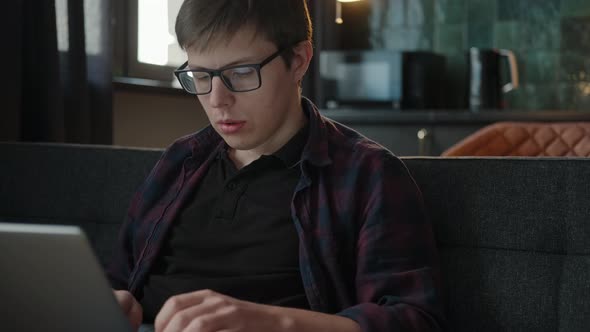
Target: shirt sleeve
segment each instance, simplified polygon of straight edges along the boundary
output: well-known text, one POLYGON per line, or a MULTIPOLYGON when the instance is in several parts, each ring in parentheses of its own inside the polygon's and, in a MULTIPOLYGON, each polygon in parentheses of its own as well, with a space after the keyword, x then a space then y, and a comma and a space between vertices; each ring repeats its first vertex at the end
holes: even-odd
MULTIPOLYGON (((149 267, 145 264, 137 264, 146 249, 154 227, 153 221, 163 214, 167 206, 164 202, 170 202, 171 196, 167 193, 174 192, 185 160, 193 154, 191 146, 192 136, 187 136, 176 141, 164 151, 157 163, 153 167, 150 173, 131 199, 125 219, 121 228, 111 261, 107 269, 106 273, 113 289, 123 289, 131 291, 136 297, 141 296, 141 290, 137 284, 131 284, 131 279, 137 280, 136 276, 144 274, 149 267)), ((208 156, 210 151, 202 149, 203 155, 208 156)))
POLYGON ((110 282, 113 289, 120 290, 130 290, 130 281, 132 272, 135 268, 137 255, 139 252, 139 247, 143 246, 143 241, 137 241, 138 238, 143 240, 147 237, 150 227, 145 223, 141 223, 140 210, 146 206, 153 206, 158 192, 156 183, 162 172, 162 165, 169 163, 169 154, 170 148, 163 153, 163 154, 144 181, 134 194, 131 200, 123 223, 120 229, 111 260, 106 270, 106 275, 110 282), (146 191, 152 193, 146 196, 146 191))
POLYGON ((440 293, 440 276, 435 242, 431 225, 426 216, 421 193, 402 161, 386 151, 380 157, 370 161, 365 172, 368 184, 363 201, 363 218, 358 236, 357 253, 356 289, 358 305, 343 310, 337 314, 357 321, 364 332, 409 331, 442 331, 444 321, 440 293))
POLYGON ((119 233, 111 261, 106 270, 106 273, 113 289, 118 290, 129 290, 129 281, 132 269, 133 269, 135 262, 133 254, 133 230, 136 226, 133 215, 134 206, 133 202, 137 200, 139 194, 139 190, 135 195, 119 233))

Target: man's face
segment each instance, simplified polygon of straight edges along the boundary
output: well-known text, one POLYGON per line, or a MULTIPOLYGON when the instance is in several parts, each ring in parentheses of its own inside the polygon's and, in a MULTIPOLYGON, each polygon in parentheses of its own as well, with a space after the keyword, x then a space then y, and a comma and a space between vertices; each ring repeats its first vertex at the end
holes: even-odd
MULTIPOLYGON (((218 77, 212 79, 212 91, 208 94, 198 96, 212 126, 232 149, 251 152, 259 155, 272 153, 282 147, 301 126, 304 116, 302 115, 298 91, 298 80, 303 76, 301 63, 305 60, 296 55, 292 66, 288 69, 282 57, 277 57, 262 67, 260 71, 262 85, 259 89, 247 92, 231 92, 218 77)), ((277 51, 277 47, 271 42, 260 36, 255 36, 254 29, 244 27, 227 43, 222 41, 205 52, 199 52, 193 49, 187 51, 189 68, 219 69, 234 65, 249 64, 257 64, 277 51)))

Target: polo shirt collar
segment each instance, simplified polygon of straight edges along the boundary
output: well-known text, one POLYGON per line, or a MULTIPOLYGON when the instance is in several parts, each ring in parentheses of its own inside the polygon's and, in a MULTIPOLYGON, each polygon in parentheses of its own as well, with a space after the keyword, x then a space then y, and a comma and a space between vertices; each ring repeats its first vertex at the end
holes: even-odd
MULTIPOLYGON (((301 102, 303 111, 308 118, 308 122, 304 128, 305 132, 300 131, 294 137, 301 135, 305 138, 297 137, 296 142, 304 142, 302 154, 296 153, 301 156, 301 160, 308 162, 315 166, 321 167, 331 164, 332 160, 329 155, 328 126, 334 126, 327 119, 322 116, 317 108, 309 99, 302 97, 301 102)), ((225 143, 219 134, 218 135, 210 125, 192 136, 191 146, 193 157, 209 155, 219 151, 224 148, 225 143)), ((292 153, 290 147, 286 153, 288 164, 292 164, 292 153)))

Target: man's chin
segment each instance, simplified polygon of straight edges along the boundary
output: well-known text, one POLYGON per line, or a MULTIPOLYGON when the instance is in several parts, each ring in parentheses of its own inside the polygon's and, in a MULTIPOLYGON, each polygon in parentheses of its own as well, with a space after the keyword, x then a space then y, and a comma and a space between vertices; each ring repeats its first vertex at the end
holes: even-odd
POLYGON ((222 136, 222 137, 230 149, 238 151, 245 151, 250 150, 254 148, 253 145, 243 141, 244 140, 239 140, 234 137, 226 137, 222 136))

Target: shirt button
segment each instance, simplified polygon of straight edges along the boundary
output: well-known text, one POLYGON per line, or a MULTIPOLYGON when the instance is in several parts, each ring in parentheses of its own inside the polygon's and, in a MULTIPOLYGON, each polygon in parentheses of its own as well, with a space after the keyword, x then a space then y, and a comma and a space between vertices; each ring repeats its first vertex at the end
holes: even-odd
POLYGON ((236 183, 232 181, 233 182, 229 182, 226 187, 227 187, 227 189, 231 191, 236 189, 237 185, 236 183))

